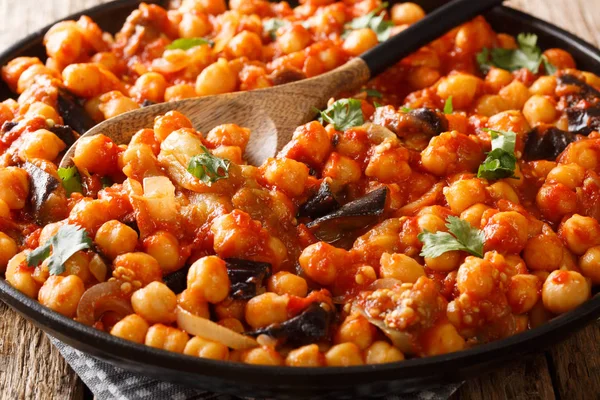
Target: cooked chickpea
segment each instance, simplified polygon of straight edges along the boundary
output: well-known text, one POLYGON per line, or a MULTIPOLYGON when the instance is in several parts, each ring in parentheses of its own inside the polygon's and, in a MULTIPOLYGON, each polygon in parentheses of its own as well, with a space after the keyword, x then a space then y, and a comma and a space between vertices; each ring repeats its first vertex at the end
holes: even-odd
POLYGON ((325 365, 325 359, 324 355, 320 351, 318 345, 314 344, 310 344, 293 350, 289 352, 285 360, 285 364, 288 366, 305 367, 319 367, 325 365))
POLYGON ((228 360, 229 356, 229 349, 225 345, 196 336, 188 341, 184 348, 183 353, 187 355, 210 359, 217 360, 228 360))
POLYGON ((377 35, 374 31, 368 28, 363 28, 361 29, 353 30, 345 39, 342 47, 346 52, 352 56, 358 56, 363 53, 375 46, 379 43, 377 35))
POLYGON ((39 291, 38 298, 39 302, 45 306, 55 311, 68 317, 72 317, 75 315, 79 301, 85 290, 83 281, 77 276, 70 275, 66 277, 60 276, 50 276, 44 283, 39 291))
POLYGON ((387 183, 401 182, 407 179, 411 174, 411 169, 408 163, 409 157, 409 153, 407 149, 400 145, 398 141, 394 139, 387 139, 374 148, 365 171, 365 176, 375 178, 382 182, 387 183))
POLYGON ((449 251, 439 256, 434 258, 430 257, 425 257, 425 265, 430 269, 439 272, 448 272, 453 271, 459 268, 462 257, 460 251, 449 251))
POLYGON ((425 334, 425 338, 422 341, 423 347, 422 351, 424 355, 429 356, 439 355, 459 351, 464 349, 466 345, 465 340, 451 323, 444 323, 433 327, 425 334))
POLYGON ((26 202, 29 195, 29 188, 30 188, 28 175, 26 171, 20 168, 12 167, 0 168, 0 199, 12 210, 19 210, 25 207, 26 202))
POLYGON ((112 220, 103 224, 97 231, 94 239, 102 253, 111 259, 113 259, 122 254, 129 253, 135 250, 138 242, 138 235, 136 231, 130 227, 116 220, 112 220))
POLYGON ((549 63, 559 69, 563 69, 576 68, 576 64, 572 56, 566 51, 561 49, 555 48, 545 50, 543 53, 549 63))
POLYGON ((267 284, 267 288, 269 292, 273 292, 279 295, 283 295, 287 294, 300 297, 306 297, 308 290, 308 286, 305 279, 297 275, 285 271, 281 271, 269 277, 267 284))
POLYGON ((174 292, 161 282, 151 282, 150 284, 134 292, 131 299, 132 306, 136 313, 141 316, 150 323, 171 323, 175 321, 175 309, 177 305, 177 298, 174 292))
POLYGON ((27 261, 26 260, 28 252, 20 252, 10 259, 7 265, 5 275, 6 280, 11 286, 25 294, 31 298, 37 298, 40 287, 39 283, 32 277, 33 270, 29 268, 25 267, 27 261))
POLYGON ((235 318, 224 318, 226 319, 222 319, 217 322, 218 324, 227 328, 235 332, 242 333, 245 331, 245 328, 241 321, 235 318))
POLYGON ((345 250, 336 248, 324 242, 319 242, 305 248, 299 258, 299 263, 303 271, 309 278, 322 285, 331 285, 335 280, 339 269, 344 268, 347 264, 347 253, 345 250))
POLYGON ((453 213, 460 213, 470 207, 478 203, 484 203, 486 200, 486 191, 484 185, 480 179, 467 179, 463 180, 454 181, 449 187, 444 188, 444 195, 453 213))
POLYGON ((277 186, 281 190, 290 196, 295 197, 302 194, 309 175, 309 170, 307 166, 294 160, 285 158, 279 158, 275 159, 271 159, 263 166, 264 176, 267 182, 271 185, 277 186))
POLYGON ((376 341, 367 348, 365 352, 365 358, 366 364, 379 364, 395 362, 402 361, 405 359, 404 354, 398 349, 385 341, 376 341))
POLYGON ((233 299, 229 297, 218 304, 214 305, 214 313, 218 319, 235 318, 243 321, 245 317, 245 313, 247 301, 239 299, 233 299))
POLYGON ((90 137, 83 137, 77 141, 73 158, 74 164, 81 170, 86 170, 91 173, 95 173, 103 176, 111 174, 115 169, 118 154, 120 151, 115 143, 109 138, 102 134, 98 134, 90 137))
POLYGON ((595 246, 590 248, 589 248, 579 260, 579 267, 583 275, 591 280, 593 284, 600 284, 600 246, 595 246))
POLYGON ((482 217, 484 212, 491 208, 483 204, 479 203, 471 206, 465 210, 460 214, 460 218, 464 220, 469 222, 473 227, 480 228, 481 224, 482 217))
POLYGON ((232 38, 228 43, 225 51, 229 58, 233 59, 235 58, 246 57, 251 60, 261 59, 262 53, 262 41, 258 34, 244 30, 232 38))
POLYGON ((291 141, 279 153, 278 157, 284 157, 307 163, 312 166, 320 166, 327 158, 331 149, 331 141, 324 127, 318 121, 314 121, 299 127, 295 130, 291 141))
POLYGON ((325 357, 327 366, 350 366, 363 365, 364 363, 360 348, 355 344, 347 341, 346 343, 338 344, 332 347, 326 352, 325 357))
POLYGON ((487 222, 483 229, 485 237, 485 246, 486 250, 492 249, 504 253, 519 253, 526 245, 528 238, 528 220, 521 214, 514 211, 507 211, 494 214, 487 222))
POLYGON ((26 118, 39 117, 45 118, 47 120, 51 120, 59 124, 62 120, 62 118, 56 109, 52 107, 47 104, 40 102, 35 102, 29 106, 25 115, 26 118))
POLYGON ((208 303, 199 292, 193 289, 186 289, 177 296, 177 300, 178 306, 182 307, 185 310, 195 315, 200 317, 210 319, 210 312, 208 303))
POLYGON ((136 286, 143 287, 154 281, 160 281, 162 278, 162 273, 158 262, 148 254, 140 252, 124 253, 116 257, 113 262, 113 277, 131 282, 136 286))
POLYGON ((539 78, 530 86, 529 91, 535 95, 550 96, 554 95, 557 84, 556 76, 543 76, 539 78))
POLYGON ((18 251, 18 247, 15 241, 9 236, 2 232, 0 232, 0 273, 4 273, 6 270, 9 261, 16 255, 18 251))
POLYGON ((264 346, 249 350, 243 353, 241 359, 242 362, 247 364, 262 365, 268 365, 277 366, 284 365, 284 360, 278 352, 273 348, 264 346))
POLYGON ((196 91, 194 86, 189 84, 178 84, 169 87, 165 90, 164 97, 165 102, 176 101, 196 97, 196 91))
POLYGON ((546 177, 546 181, 552 183, 556 182, 562 184, 570 189, 574 190, 578 187, 582 185, 585 175, 585 169, 577 164, 559 164, 550 171, 546 177))
POLYGON ((139 101, 148 100, 156 103, 164 101, 164 95, 168 84, 164 76, 156 72, 147 72, 138 78, 133 86, 130 90, 131 95, 139 101))
POLYGON ((482 259, 470 256, 465 259, 463 264, 459 267, 457 277, 457 287, 460 293, 465 293, 481 299, 485 298, 491 293, 495 286, 495 279, 494 277, 498 275, 498 272, 490 262, 482 259))
POLYGON ((33 132, 29 132, 23 135, 23 142, 19 150, 19 156, 21 160, 26 161, 38 158, 50 161, 55 160, 60 152, 65 149, 66 146, 64 142, 58 138, 55 134, 45 129, 40 129, 33 132))
POLYGON ((534 95, 525 102, 523 109, 523 114, 532 127, 541 123, 551 123, 556 119, 557 113, 555 104, 547 97, 540 95, 534 95))
POLYGON ((505 99, 498 95, 483 95, 476 101, 475 108, 475 113, 485 116, 490 117, 504 111, 508 109, 509 107, 505 99))
POLYGON ((269 325, 273 323, 278 323, 286 321, 288 318, 287 304, 288 306, 289 297, 284 295, 278 295, 274 293, 268 292, 254 297, 247 302, 245 313, 245 321, 253 328, 261 328, 269 325))
POLYGON ((340 184, 354 183, 360 180, 362 173, 360 165, 355 161, 348 157, 341 155, 334 151, 329 157, 323 169, 322 173, 324 177, 330 177, 340 184))
POLYGON ((284 54, 290 54, 301 51, 309 45, 311 41, 311 36, 309 31, 301 25, 297 24, 286 30, 281 36, 277 37, 277 43, 279 47, 284 54))
POLYGON ((485 83, 492 89, 494 93, 498 93, 504 86, 506 86, 512 82, 514 78, 512 74, 508 71, 500 68, 491 68, 487 74, 485 79, 485 83))
POLYGON ((132 314, 127 316, 115 324, 110 333, 114 336, 120 337, 120 338, 138 343, 144 343, 147 333, 149 329, 149 325, 143 318, 136 314, 132 314))
POLYGON ((212 29, 209 18, 206 14, 201 13, 197 14, 187 13, 183 13, 182 18, 180 22, 178 27, 179 35, 183 38, 192 38, 203 37, 209 33, 212 29))
POLYGON ((375 327, 369 323, 366 318, 359 314, 354 314, 348 316, 341 324, 335 336, 334 341, 336 344, 347 343, 354 343, 360 350, 364 350, 372 344, 376 333, 375 327))
POLYGON ((586 301, 591 297, 591 285, 579 272, 559 270, 551 273, 543 284, 542 294, 542 298, 545 308, 555 314, 561 314, 569 311, 577 307, 586 301))
POLYGON ((99 64, 83 63, 79 64, 72 64, 66 67, 62 72, 63 81, 66 87, 74 94, 81 97, 88 98, 94 97, 110 91, 119 89, 121 84, 118 78, 110 71, 99 64))
POLYGON ((577 255, 582 255, 590 248, 600 244, 600 225, 596 219, 589 217, 575 214, 561 224, 559 231, 559 235, 562 239, 570 251, 577 255))
POLYGON ((219 59, 218 61, 210 65, 201 72, 196 81, 196 94, 199 96, 213 95, 232 92, 237 88, 237 75, 225 59, 219 59))
POLYGON ((398 253, 391 254, 385 253, 381 256, 380 265, 380 278, 390 278, 397 279, 405 283, 414 283, 421 276, 425 276, 424 267, 412 258, 404 254, 398 253))
POLYGON ((426 171, 438 176, 445 176, 450 174, 468 171, 476 171, 483 160, 481 144, 477 142, 468 136, 455 131, 450 132, 445 132, 438 136, 433 137, 427 147, 421 154, 421 159, 423 167, 426 171))
POLYGON ((171 233, 164 231, 159 231, 152 235, 145 238, 143 242, 144 251, 151 256, 156 259, 162 270, 164 276, 179 269, 182 265, 182 260, 180 260, 179 245, 178 239, 171 233))
POLYGON ((211 303, 217 303, 223 300, 228 296, 230 288, 230 283, 225 262, 217 256, 208 256, 200 259, 193 263, 188 272, 187 279, 187 285, 188 289, 192 289, 197 292, 207 301, 211 303))
POLYGON ((511 277, 508 287, 507 294, 507 298, 508 302, 511 307, 514 314, 522 314, 530 311, 538 301, 541 284, 537 276, 526 274, 518 274, 511 277))
POLYGON ((535 270, 552 271, 558 269, 563 258, 563 246, 559 238, 554 234, 540 234, 529 239, 523 251, 523 258, 530 269, 535 270))
POLYGON ((461 73, 457 73, 442 79, 437 88, 437 95, 444 100, 452 96, 454 109, 466 109, 472 104, 476 97, 476 95, 483 83, 480 79, 472 75, 461 73))
POLYGON ((245 149, 250 137, 250 130, 246 128, 243 128, 235 124, 222 124, 210 130, 206 136, 206 142, 215 147, 224 145, 227 146, 235 146, 240 147, 243 151, 245 149))
POLYGON ((189 338, 187 333, 179 329, 160 324, 155 324, 148 329, 145 338, 145 345, 152 347, 162 349, 178 353, 183 353, 189 338))
POLYGON ((507 200, 515 204, 519 204, 520 202, 519 197, 514 188, 508 183, 504 181, 498 181, 489 186, 487 189, 488 192, 493 199, 497 201, 502 199, 507 200))
POLYGON ((412 24, 420 20, 425 17, 425 12, 418 4, 410 2, 406 2, 393 5, 391 11, 391 18, 395 25, 412 24))
POLYGON ((536 196, 536 204, 544 216, 549 219, 554 221, 559 219, 563 216, 577 210, 577 196, 575 192, 568 187, 561 183, 545 183, 539 190, 536 196))
POLYGON ((528 88, 524 84, 517 80, 514 80, 508 85, 504 87, 499 91, 499 95, 505 100, 506 104, 510 110, 522 110, 525 104, 531 95, 528 88))

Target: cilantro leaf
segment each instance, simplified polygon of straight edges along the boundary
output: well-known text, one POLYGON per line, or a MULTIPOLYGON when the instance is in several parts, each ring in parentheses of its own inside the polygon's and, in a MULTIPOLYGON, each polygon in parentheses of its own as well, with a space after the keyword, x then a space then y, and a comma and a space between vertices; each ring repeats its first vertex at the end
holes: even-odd
POLYGON ((489 129, 483 129, 491 134, 492 151, 488 153, 486 158, 479 168, 477 177, 493 180, 513 177, 517 162, 516 157, 514 153, 516 140, 516 133, 509 131, 510 132, 497 131, 489 129))
POLYGON ((184 38, 176 39, 165 48, 169 50, 178 49, 186 50, 202 45, 207 44, 212 47, 214 44, 214 42, 200 37, 196 37, 192 38, 184 38))
POLYGON ((368 97, 381 98, 383 97, 382 93, 375 89, 367 88, 363 89, 362 88, 362 92, 365 92, 368 97))
POLYGON ((400 108, 401 111, 405 113, 407 113, 413 110, 413 109, 409 107, 404 106, 400 108))
POLYGON ((228 160, 217 157, 210 153, 206 147, 202 146, 203 153, 193 156, 189 161, 187 170, 194 176, 209 186, 214 183, 222 179, 225 179, 229 177, 228 171, 230 166, 230 161, 228 160))
POLYGON ((286 26, 290 23, 286 20, 275 18, 271 18, 273 19, 266 20, 263 24, 263 32, 269 36, 272 40, 276 40, 276 33, 279 28, 286 26))
POLYGON ((446 101, 444 107, 444 111, 443 109, 444 114, 452 114, 454 110, 453 107, 453 96, 449 96, 446 101))
POLYGON ((554 75, 558 70, 558 68, 549 62, 549 61, 546 56, 542 56, 542 61, 545 70, 548 75, 554 75))
POLYGON ((320 114, 319 120, 322 124, 324 121, 334 125, 335 130, 344 131, 352 127, 362 125, 364 122, 364 117, 362 111, 362 106, 360 100, 354 99, 342 99, 335 102, 324 111, 317 110, 320 114))
POLYGON ((441 232, 431 233, 426 230, 418 235, 418 239, 424 244, 420 255, 424 257, 433 258, 438 257, 447 252, 456 250, 465 251, 475 256, 482 258, 485 238, 482 231, 473 227, 466 221, 454 216, 449 216, 446 221, 449 232, 441 232))
POLYGON ((342 36, 345 39, 351 31, 365 28, 369 28, 375 32, 380 42, 387 40, 390 36, 391 30, 394 25, 392 21, 385 20, 382 11, 386 9, 390 3, 384 2, 376 9, 363 16, 355 18, 345 26, 346 30, 342 36))
POLYGON ((373 104, 375 108, 378 108, 383 106, 383 104, 379 103, 375 101, 374 100, 373 104))
POLYGON ((93 248, 93 243, 86 230, 77 226, 68 224, 60 227, 55 235, 48 240, 45 245, 37 248, 27 255, 27 263, 29 267, 36 267, 46 259, 49 259, 48 267, 50 275, 59 275, 65 271, 65 262, 78 251, 93 248))
POLYGON ((482 72, 487 73, 492 66, 511 71, 514 71, 523 68, 527 68, 532 72, 537 74, 542 63, 546 66, 546 71, 550 74, 554 72, 548 72, 557 68, 552 65, 543 57, 541 49, 537 45, 538 36, 530 33, 522 33, 517 36, 518 49, 513 49, 495 48, 491 49, 485 48, 477 54, 476 59, 482 72))
POLYGON ((57 173, 61 180, 62 184, 66 191, 68 198, 73 192, 83 193, 83 188, 81 178, 77 167, 74 166, 66 168, 59 168, 57 173))

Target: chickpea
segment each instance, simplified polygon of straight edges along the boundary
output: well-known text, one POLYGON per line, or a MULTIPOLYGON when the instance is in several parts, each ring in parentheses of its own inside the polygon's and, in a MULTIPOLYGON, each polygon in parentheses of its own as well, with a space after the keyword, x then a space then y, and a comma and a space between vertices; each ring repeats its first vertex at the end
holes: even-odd
POLYGON ((506 86, 499 91, 499 95, 505 100, 506 104, 510 110, 522 110, 525 104, 531 95, 528 88, 524 84, 517 80, 513 80, 510 84, 506 86))
MULTIPOLYGON (((446 231, 447 229, 445 220, 448 214, 444 212, 437 212, 434 205, 434 207, 429 207, 429 210, 426 208, 421 209, 418 213, 417 222, 418 226, 421 231, 426 231, 433 233, 440 231, 446 231)), ((448 209, 440 208, 445 211, 448 209)))
POLYGON ((217 303, 224 300, 228 296, 230 289, 230 283, 225 262, 217 256, 208 256, 200 259, 193 263, 188 272, 187 279, 187 285, 188 289, 192 289, 200 293, 202 297, 211 303, 217 303))
POLYGON ((368 28, 364 28, 351 31, 344 41, 342 48, 350 55, 356 57, 372 48, 376 46, 379 42, 377 35, 374 31, 368 28))
POLYGON ((40 129, 33 132, 29 132, 23 135, 23 142, 19 149, 19 156, 21 160, 26 161, 38 158, 50 161, 55 160, 60 152, 65 149, 66 146, 64 142, 58 138, 55 134, 45 129, 40 129))
POLYGON ((26 258, 29 251, 25 251, 17 254, 12 258, 9 261, 6 268, 5 277, 7 282, 13 287, 31 298, 37 298, 40 287, 39 283, 32 277, 33 270, 29 268, 24 267, 26 264, 26 258))
POLYGON ((9 219, 11 218, 10 209, 8 205, 4 200, 0 199, 0 218, 9 219))
POLYGON ((93 63, 99 64, 114 74, 118 76, 122 73, 125 67, 125 62, 121 59, 114 53, 110 52, 101 52, 93 55, 90 61, 93 63))
POLYGON ((239 165, 244 163, 242 153, 242 149, 237 146, 219 146, 211 150, 214 156, 228 160, 235 164, 239 165))
POLYGON ((576 193, 561 183, 551 183, 547 184, 544 184, 539 190, 536 196, 536 203, 543 215, 550 220, 557 220, 567 214, 574 212, 577 208, 577 197, 576 193))
POLYGON ((184 348, 183 353, 187 355, 216 360, 229 360, 229 349, 224 345, 220 343, 211 341, 197 336, 195 336, 188 341, 184 348))
POLYGON ((444 195, 453 213, 460 213, 470 207, 478 203, 484 203, 486 200, 486 191, 484 185, 480 179, 474 178, 476 179, 468 179, 455 181, 448 187, 444 188, 444 195))
POLYGON ((228 298, 214 306, 214 312, 217 318, 220 319, 233 318, 244 321, 245 316, 245 312, 247 304, 247 301, 239 299, 233 299, 229 297, 228 298))
POLYGON ((454 131, 450 132, 445 132, 438 136, 433 137, 427 147, 421 154, 421 159, 423 167, 426 171, 438 176, 447 176, 447 175, 466 171, 471 172, 476 171, 483 160, 481 144, 475 141, 468 136, 454 131))
POLYGON ((453 105, 455 109, 466 109, 472 104, 476 97, 476 94, 479 92, 483 82, 475 76, 463 73, 455 73, 457 74, 450 75, 442 79, 437 88, 437 94, 441 99, 445 100, 451 96, 453 99, 453 105))
POLYGON ((491 293, 495 286, 495 277, 498 272, 494 266, 489 261, 471 256, 470 256, 465 259, 463 264, 459 267, 457 277, 457 287, 461 294, 464 293, 468 294, 480 299, 484 299, 491 293))
POLYGON ((159 141, 163 141, 173 132, 180 129, 184 128, 193 129, 193 126, 190 120, 185 116, 177 111, 169 111, 169 112, 161 116, 156 117, 154 123, 153 129, 155 135, 159 141))
POLYGON ((366 350, 365 354, 365 358, 366 364, 379 364, 403 361, 405 358, 403 353, 398 349, 385 341, 376 341, 366 350))
POLYGON ((523 109, 523 113, 530 125, 533 126, 543 123, 551 123, 556 119, 557 113, 555 104, 548 98, 541 95, 534 95, 528 99, 524 105, 523 109))
POLYGON ((476 102, 474 111, 477 114, 485 116, 490 117, 504 111, 508 109, 509 107, 505 99, 498 95, 482 95, 476 102))
POLYGON ((568 271, 558 270, 551 273, 543 284, 542 295, 543 303, 546 309, 555 314, 561 314, 572 310, 587 301, 591 296, 591 286, 587 280, 579 273, 574 271, 568 271))
POLYGON ((212 29, 210 21, 207 15, 202 13, 195 14, 189 13, 184 13, 178 27, 179 32, 179 36, 183 38, 190 38, 203 37, 207 35, 212 29))
POLYGON ((360 350, 364 350, 372 344, 376 333, 375 327, 369 323, 366 318, 359 314, 354 314, 348 316, 341 324, 335 336, 334 341, 336 344, 347 343, 354 343, 360 350))
MULTIPOLYGON (((103 113, 104 119, 109 119, 121 114, 138 109, 139 105, 132 99, 123 95, 120 91, 110 91, 101 95, 100 94, 98 107, 99 111, 103 113)), ((147 87, 149 88, 143 89, 148 91, 152 90, 152 86, 147 87)))
POLYGON ((375 178, 382 182, 387 183, 401 182, 407 179, 411 174, 411 169, 408 163, 409 159, 409 154, 408 150, 399 144, 398 140, 394 139, 387 139, 374 148, 365 171, 366 176, 375 178))
POLYGON ((136 231, 130 227, 116 220, 111 220, 103 224, 96 233, 94 241, 102 252, 104 254, 111 259, 113 259, 122 254, 129 253, 135 250, 138 242, 138 235, 136 231))
POLYGON ((330 177, 342 185, 359 181, 361 177, 362 173, 360 165, 357 162, 350 158, 339 154, 340 153, 333 152, 329 157, 323 169, 322 173, 323 177, 330 177))
POLYGON ((60 73, 43 65, 34 64, 25 70, 20 76, 18 80, 17 87, 17 93, 21 94, 34 85, 35 82, 42 77, 46 77, 51 79, 55 79, 60 78, 60 73))
POLYGON ((441 76, 439 70, 431 67, 417 67, 408 72, 407 81, 412 88, 419 89, 424 89, 434 84, 438 81, 441 76))
POLYGON ((577 255, 583 255, 589 248, 600 245, 600 225, 596 219, 589 217, 575 214, 561 224, 559 231, 559 235, 570 251, 577 255))
POLYGON ((98 64, 83 63, 81 64, 72 64, 68 66, 63 70, 62 75, 63 81, 66 87, 75 95, 86 98, 91 98, 113 90, 117 90, 121 87, 121 83, 115 75, 107 69, 98 64))
POLYGON ((64 21, 58 23, 51 27, 44 37, 44 43, 48 56, 56 60, 63 65, 67 65, 75 61, 79 58, 83 46, 84 38, 77 27, 77 24, 73 21, 64 21))
POLYGON ((508 287, 507 294, 507 298, 508 302, 511 307, 514 314, 522 314, 530 311, 538 301, 541 284, 537 276, 526 274, 518 274, 511 277, 508 287))
POLYGON ((364 363, 360 348, 355 344, 347 341, 346 343, 338 344, 332 347, 326 352, 325 357, 327 366, 348 366, 363 365, 364 363))
POLYGON ((201 96, 212 95, 226 93, 235 91, 237 86, 237 75, 225 59, 219 59, 218 61, 210 65, 201 72, 196 81, 196 95, 201 96))
POLYGON ((299 196, 303 193, 309 174, 309 170, 307 166, 295 160, 286 158, 279 158, 275 159, 270 159, 262 166, 264 177, 269 184, 277 187, 291 197, 295 197, 299 196))
POLYGON ((175 309, 177 305, 177 296, 164 283, 155 281, 140 289, 134 292, 131 299, 132 306, 136 313, 141 316, 150 323, 171 323, 175 321, 175 309))
POLYGON ((571 163, 573 164, 560 164, 553 168, 548 174, 545 180, 550 183, 560 183, 572 190, 574 190, 578 187, 582 186, 585 175, 585 169, 577 164, 571 163))
POLYGON ((242 57, 246 57, 250 60, 256 60, 261 58, 262 54, 262 41, 258 34, 244 30, 232 38, 228 43, 225 51, 229 58, 233 59, 242 57))
POLYGON ((434 258, 430 257, 425 257, 425 263, 428 268, 435 271, 440 272, 448 272, 453 271, 459 268, 461 259, 462 257, 460 251, 449 251, 439 256, 434 258))
POLYGON ((445 354, 462 350, 464 349, 466 345, 465 340, 451 323, 446 322, 435 326, 429 329, 425 335, 424 339, 422 340, 423 346, 423 354, 427 356, 431 356, 445 354))
POLYGON ((488 123, 488 128, 491 129, 503 131, 512 131, 520 135, 524 135, 530 132, 531 128, 527 120, 520 111, 514 110, 510 110, 508 111, 504 111, 489 118, 488 123))
POLYGON ((423 266, 410 257, 400 253, 388 254, 390 253, 384 253, 381 257, 380 263, 381 265, 379 274, 381 278, 390 278, 397 279, 404 283, 414 283, 420 276, 424 276, 425 274, 423 266))
POLYGON ((485 83, 492 89, 493 93, 498 93, 502 88, 506 86, 512 82, 514 78, 512 74, 508 71, 500 68, 491 68, 487 74, 485 79, 485 83))
POLYGON ((143 287, 154 281, 160 281, 162 278, 162 273, 158 262, 148 254, 140 252, 124 253, 116 257, 113 262, 113 277, 130 282, 136 287, 143 287))
POLYGON ((542 76, 535 81, 530 87, 529 90, 532 94, 536 95, 547 96, 551 96, 555 94, 557 84, 557 80, 555 76, 542 76))
POLYGON ((528 267, 534 270, 552 271, 558 269, 563 258, 563 246, 559 238, 553 234, 540 234, 529 239, 523 251, 523 257, 528 267))
POLYGON ((156 72, 147 72, 139 77, 136 81, 134 85, 130 90, 131 95, 139 101, 148 100, 156 103, 164 101, 164 95, 168 84, 164 76, 156 72))
POLYGON ((196 97, 196 91, 194 86, 189 84, 178 84, 168 87, 165 91, 164 98, 165 102, 176 101, 196 97))
POLYGON ((117 158, 120 151, 117 145, 109 138, 102 134, 98 134, 90 137, 84 137, 77 141, 73 158, 74 164, 81 170, 87 170, 88 172, 97 174, 103 176, 109 175, 118 168, 117 162, 117 158))
POLYGON ((524 216, 514 211, 495 213, 487 222, 483 229, 486 240, 485 249, 493 249, 505 253, 519 253, 526 245, 528 238, 528 221, 524 216))
POLYGON ((250 136, 250 129, 241 127, 235 124, 222 124, 210 130, 206 136, 206 142, 214 147, 221 146, 236 146, 240 148, 244 151, 249 140, 250 136))
POLYGON ((325 356, 321 353, 317 344, 310 344, 293 350, 289 352, 285 360, 285 364, 288 366, 305 367, 316 367, 325 366, 325 356))
POLYGON ((503 199, 507 200, 515 204, 520 204, 519 196, 510 184, 504 181, 498 181, 488 187, 487 190, 491 197, 497 201, 503 199))
POLYGON ((265 327, 273 323, 280 323, 286 321, 288 317, 287 307, 289 299, 289 296, 281 296, 274 293, 267 292, 257 296, 249 300, 246 306, 245 315, 245 321, 254 329, 265 327))
POLYGON ((195 315, 203 318, 210 319, 210 314, 208 302, 203 298, 201 293, 196 290, 192 289, 186 289, 177 296, 177 300, 178 306, 182 307, 185 310, 195 315))
POLYGON ((281 271, 269 277, 267 284, 267 288, 269 292, 273 292, 279 295, 283 295, 287 294, 300 297, 306 297, 308 290, 308 286, 305 279, 297 275, 285 271, 281 271))
POLYGON ((179 242, 173 234, 165 231, 159 231, 152 235, 145 238, 143 242, 144 251, 156 259, 161 268, 164 276, 179 269, 182 265, 182 259, 180 261, 179 242))
POLYGON ((591 280, 593 284, 600 284, 600 246, 595 246, 590 248, 589 248, 579 260, 579 267, 583 275, 591 280))
POLYGON ((141 344, 145 342, 146 335, 149 329, 149 325, 143 318, 136 314, 132 314, 127 316, 115 324, 110 333, 114 336, 141 344))
POLYGON ((322 285, 331 285, 335 280, 339 271, 347 265, 348 257, 346 250, 336 248, 324 242, 319 242, 305 248, 299 258, 299 263, 303 271, 309 278, 322 285))
POLYGON ((55 108, 52 107, 47 104, 38 101, 30 105, 25 115, 25 118, 41 117, 58 123, 62 122, 62 118, 55 108))
POLYGON ((247 364, 262 365, 270 365, 275 366, 284 365, 284 360, 278 352, 273 348, 264 346, 249 350, 243 353, 241 359, 242 362, 247 364))
POLYGON ((68 317, 72 317, 75 315, 79 301, 85 290, 84 283, 78 276, 71 275, 66 277, 60 276, 50 276, 45 282, 39 291, 38 299, 41 304, 55 311, 68 317))
POLYGON ((155 324, 148 329, 145 338, 145 344, 148 346, 178 353, 183 353, 185 347, 188 342, 189 337, 187 333, 179 329, 160 324, 155 324))
POLYGON ((17 84, 19 79, 23 72, 33 65, 37 65, 44 66, 38 57, 18 57, 8 62, 9 63, 2 68, 2 77, 7 83, 12 91, 15 92, 17 91, 17 84))
POLYGON ((242 333, 246 330, 241 321, 235 318, 227 318, 225 319, 219 320, 217 323, 220 325, 225 327, 231 330, 240 333, 242 333))
POLYGON ((281 36, 277 37, 277 43, 279 47, 284 54, 290 54, 301 51, 308 46, 311 42, 311 37, 310 33, 306 28, 298 24, 294 24, 291 28, 286 30, 281 36))
POLYGON ((403 2, 405 3, 394 4, 391 10, 391 18, 395 25, 412 24, 420 20, 425 17, 425 12, 418 4, 410 2, 403 2))
POLYGON ((15 167, 0 168, 0 199, 12 210, 19 210, 24 208, 29 194, 29 178, 27 173, 25 170, 15 167))
POLYGON ((460 214, 460 218, 464 220, 469 222, 473 227, 478 228, 481 226, 482 217, 485 211, 491 208, 483 204, 479 203, 471 206, 465 210, 460 214))
POLYGON ((281 151, 277 156, 280 157, 290 158, 307 164, 314 167, 320 167, 322 163, 326 160, 331 150, 331 141, 324 127, 318 121, 314 121, 297 128, 294 132, 292 139, 281 151))
POLYGON ((9 236, 2 232, 0 232, 0 273, 5 273, 9 260, 13 258, 18 252, 18 247, 15 241, 9 236))
POLYGON ((559 69, 572 69, 576 68, 576 64, 572 56, 567 51, 560 49, 554 48, 552 49, 548 49, 542 53, 545 56, 549 63, 559 69))

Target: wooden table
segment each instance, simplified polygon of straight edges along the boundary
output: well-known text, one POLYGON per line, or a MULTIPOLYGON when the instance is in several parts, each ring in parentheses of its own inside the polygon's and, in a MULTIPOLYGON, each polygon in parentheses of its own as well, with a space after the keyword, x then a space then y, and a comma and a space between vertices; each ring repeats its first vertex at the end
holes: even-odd
MULTIPOLYGON (((502 369, 465 383, 453 397, 454 400, 551 399, 600 399, 600 323, 594 323, 562 343, 539 355, 508 365, 502 369)), ((80 399, 85 398, 83 384, 65 362, 43 333, 0 302, 0 398, 7 399, 80 399)), ((0 0, 0 49, 5 48, 14 41, 56 19, 106 0, 0 0)), ((600 0, 510 0, 508 4, 556 24, 600 46, 600 26, 596 25, 600 18, 600 0)))

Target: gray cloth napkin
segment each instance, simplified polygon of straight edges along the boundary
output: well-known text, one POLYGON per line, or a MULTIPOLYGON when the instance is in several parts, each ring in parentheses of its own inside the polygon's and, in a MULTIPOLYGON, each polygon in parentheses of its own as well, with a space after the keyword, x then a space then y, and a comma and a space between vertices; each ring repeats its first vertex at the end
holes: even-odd
MULTIPOLYGON (((220 395, 167 382, 163 382, 118 368, 79 351, 50 336, 48 336, 68 363, 92 392, 97 400, 136 400, 149 399, 172 400, 249 400, 229 395, 220 395)), ((447 400, 461 384, 453 384, 427 391, 401 395, 388 395, 384 400, 447 400)))

